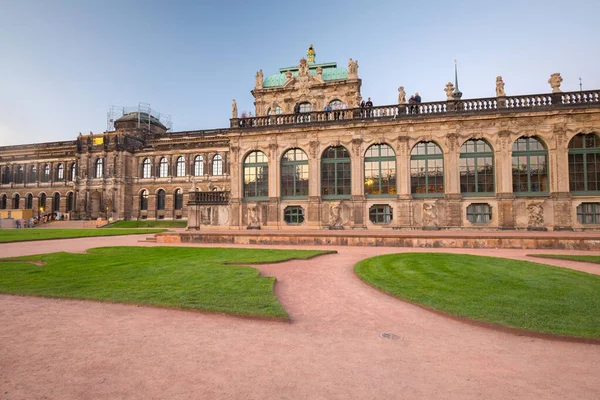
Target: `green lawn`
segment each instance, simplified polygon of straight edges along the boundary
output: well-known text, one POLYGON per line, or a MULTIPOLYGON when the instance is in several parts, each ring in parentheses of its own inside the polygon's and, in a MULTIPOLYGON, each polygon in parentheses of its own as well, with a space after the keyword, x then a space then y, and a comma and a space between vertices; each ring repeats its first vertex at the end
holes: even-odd
POLYGON ((124 229, 106 230, 93 228, 91 229, 59 229, 34 228, 30 229, 8 229, 0 230, 0 243, 9 242, 31 241, 38 240, 58 239, 88 237, 111 236, 120 235, 143 234, 150 234, 164 232, 164 229, 124 229))
POLYGON ((108 228, 125 228, 129 229, 136 228, 187 228, 187 220, 143 220, 139 221, 127 220, 122 221, 118 221, 105 227, 108 228))
POLYGON ((276 278, 260 276, 257 269, 241 265, 252 263, 278 262, 294 258, 305 259, 328 252, 319 251, 244 249, 160 247, 103 247, 89 250, 89 254, 59 253, 4 259, 0 259, 0 293, 83 299, 174 307, 244 315, 283 318, 290 318, 275 296, 272 289, 276 278), (36 260, 45 263, 40 266, 20 260, 36 260), (8 260, 18 261, 2 262, 8 260))
POLYGON ((490 257, 433 253, 407 253, 379 256, 361 261, 354 268, 359 277, 373 286, 393 295, 431 308, 462 317, 532 331, 562 335, 591 338, 600 338, 600 276, 529 262, 490 257))
POLYGON ((600 256, 586 255, 564 255, 542 254, 530 254, 527 256, 534 257, 560 259, 570 260, 574 261, 594 263, 600 263, 600 256))

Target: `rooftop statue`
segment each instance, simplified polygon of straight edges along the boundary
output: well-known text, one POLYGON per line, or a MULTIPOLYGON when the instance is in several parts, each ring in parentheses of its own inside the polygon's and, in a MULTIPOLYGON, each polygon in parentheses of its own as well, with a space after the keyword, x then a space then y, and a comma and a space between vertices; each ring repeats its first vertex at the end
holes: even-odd
POLYGON ((351 57, 348 63, 348 77, 351 78, 358 78, 358 60, 354 61, 353 61, 351 57))
POLYGON ((263 87, 263 74, 262 69, 256 73, 255 82, 255 88, 260 89, 264 88, 263 87))
POLYGON ((501 76, 498 76, 496 79, 496 96, 498 97, 502 97, 506 96, 506 94, 504 88, 504 84, 503 80, 501 76))
POLYGON ((553 73, 548 81, 552 88, 552 93, 561 93, 560 86, 563 79, 560 74, 561 73, 553 73))
POLYGON ((232 102, 232 118, 237 118, 238 114, 237 104, 235 99, 233 99, 232 102))
POLYGON ((454 85, 450 82, 448 82, 445 87, 444 91, 445 91, 447 96, 447 100, 453 100, 454 85))
POLYGON ((406 104, 406 95, 405 90, 403 86, 400 86, 398 89, 399 94, 398 95, 398 104, 406 104))
POLYGON ((316 53, 314 49, 312 44, 311 44, 307 52, 307 61, 310 63, 314 63, 315 61, 316 53))

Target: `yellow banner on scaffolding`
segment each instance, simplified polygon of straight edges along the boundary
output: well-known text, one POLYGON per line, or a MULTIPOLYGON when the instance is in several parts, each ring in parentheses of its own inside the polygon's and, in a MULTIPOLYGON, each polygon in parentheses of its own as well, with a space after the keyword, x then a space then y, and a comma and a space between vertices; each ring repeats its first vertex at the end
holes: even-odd
POLYGON ((93 140, 93 144, 96 145, 100 145, 104 143, 103 137, 95 137, 93 140))

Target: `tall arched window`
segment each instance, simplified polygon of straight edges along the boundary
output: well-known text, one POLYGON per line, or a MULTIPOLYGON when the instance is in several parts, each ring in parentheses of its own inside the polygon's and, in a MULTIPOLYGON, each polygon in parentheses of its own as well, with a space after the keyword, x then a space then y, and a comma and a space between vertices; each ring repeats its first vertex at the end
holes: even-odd
POLYGON ((74 192, 69 192, 67 195, 67 200, 66 211, 69 212, 73 211, 74 205, 74 192))
POLYGON ((49 164, 45 164, 44 167, 41 181, 44 182, 49 182, 50 180, 50 166, 49 164))
POLYGON ((35 183, 37 180, 37 167, 34 165, 35 166, 31 166, 29 175, 28 179, 28 183, 35 183))
POLYGON ((569 143, 569 177, 570 191, 574 194, 588 194, 591 192, 600 192, 600 140, 596 134, 576 134, 569 143))
POLYGON ((164 177, 168 177, 169 173, 169 166, 167 158, 164 157, 160 159, 159 164, 159 177, 163 178, 164 177))
POLYGON ((186 175, 186 171, 185 160, 183 156, 181 156, 177 158, 176 165, 176 176, 178 177, 182 177, 186 175))
POLYGON ((166 199, 166 195, 164 190, 163 189, 159 189, 157 193, 157 210, 163 210, 165 209, 166 199))
POLYGON ((3 210, 7 208, 7 196, 8 195, 4 194, 0 197, 0 209, 4 209, 3 210))
POLYGON ((20 207, 20 196, 19 194, 15 194, 13 198, 13 202, 12 207, 14 209, 19 209, 20 207))
MULTIPOLYGON (((282 114, 282 110, 280 106, 276 104, 274 108, 269 108, 268 112, 267 110, 267 115, 270 116, 278 115, 282 114)), ((270 118, 269 120, 269 124, 275 123, 278 124, 282 123, 282 118, 278 117, 274 117, 276 118, 270 118)))
POLYGON ((52 211, 54 212, 58 212, 60 209, 60 195, 58 192, 54 194, 52 204, 52 211))
POLYGON ((144 211, 148 210, 148 196, 149 198, 148 191, 145 189, 140 192, 140 210, 144 211))
POLYGON ((336 147, 330 147, 325 150, 322 156, 321 167, 321 195, 325 198, 349 198, 351 194, 351 164, 350 155, 347 149, 341 145, 336 147))
POLYGON ((290 149, 283 154, 281 162, 281 198, 308 198, 308 158, 306 153, 300 149, 290 149))
POLYGON ((3 168, 2 169, 1 179, 0 183, 2 184, 6 184, 10 183, 10 169, 9 167, 5 167, 3 168))
POLYGON ((381 197, 392 196, 397 193, 396 182, 396 159, 394 150, 388 144, 376 144, 369 147, 365 154, 365 177, 364 188, 366 196, 372 196, 381 197))
POLYGON ((102 178, 104 174, 104 165, 103 160, 102 158, 98 158, 96 161, 95 166, 95 178, 102 178))
POLYGON ((203 176, 204 174, 204 161, 202 156, 199 155, 195 157, 194 162, 194 176, 203 176))
POLYGON ((45 193, 41 193, 39 197, 38 202, 39 210, 42 212, 46 211, 46 197, 47 197, 45 193))
POLYGON ((16 183, 24 183, 25 179, 25 171, 23 166, 18 166, 17 170, 16 183))
POLYGON ((142 163, 142 178, 150 178, 152 175, 152 168, 150 159, 146 158, 145 158, 142 163))
POLYGON ((75 181, 77 175, 76 174, 76 164, 77 163, 73 162, 70 167, 70 179, 71 181, 75 181))
POLYGON ((494 174, 493 151, 491 147, 486 141, 478 139, 472 139, 467 141, 461 146, 460 153, 460 182, 461 192, 465 195, 484 195, 491 196, 495 192, 494 183, 494 174))
POLYGON ((181 189, 176 189, 174 195, 174 209, 177 210, 181 210, 183 207, 183 193, 181 189))
POLYGON ((260 151, 252 151, 244 160, 244 186, 243 190, 244 198, 264 199, 268 199, 268 159, 264 153, 260 151))
POLYGON ((301 114, 307 114, 298 116, 298 121, 296 122, 310 122, 310 113, 312 108, 310 103, 308 102, 304 102, 299 104, 299 110, 301 114))
POLYGON ((546 193, 549 191, 548 184, 548 169, 547 165, 548 153, 543 143, 536 138, 532 137, 521 137, 514 142, 512 148, 512 168, 513 190, 514 194, 546 193))
POLYGON ((415 145, 411 151, 411 193, 416 197, 441 197, 444 193, 444 173, 443 154, 441 149, 435 142, 420 142, 415 145))
POLYGON ((33 207, 33 196, 32 194, 28 194, 26 197, 26 209, 32 209, 33 207))
POLYGON ((60 181, 64 179, 64 166, 62 163, 57 166, 57 181, 60 181))
POLYGON ((342 101, 338 99, 334 99, 329 102, 329 106, 333 109, 341 109, 343 103, 342 101))
POLYGON ((222 175, 223 173, 223 161, 222 156, 217 154, 213 157, 212 164, 212 175, 215 176, 222 175))

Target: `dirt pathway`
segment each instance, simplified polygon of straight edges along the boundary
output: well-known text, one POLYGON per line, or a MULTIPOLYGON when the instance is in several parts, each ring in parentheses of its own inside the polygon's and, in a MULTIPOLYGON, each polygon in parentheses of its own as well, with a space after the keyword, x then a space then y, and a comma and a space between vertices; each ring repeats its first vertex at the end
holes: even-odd
MULTIPOLYGON (((263 274, 277 277, 276 294, 293 318, 291 323, 259 321, 219 315, 102 303, 7 296, 0 296, 0 399, 469 399, 492 398, 595 399, 600 397, 600 346, 560 342, 516 336, 454 321, 391 298, 364 284, 351 271, 358 260, 380 254, 405 251, 411 249, 344 247, 336 249, 341 253, 309 260, 259 266, 263 274), (399 340, 381 339, 380 333, 396 334, 399 340)), ((0 246, 2 256, 29 254, 64 250, 83 251, 87 248, 109 245, 136 245, 139 237, 119 237, 66 240, 0 246)), ((536 251, 478 250, 468 253, 520 257, 536 251)), ((552 260, 552 264, 600 273, 600 266, 552 260)))

